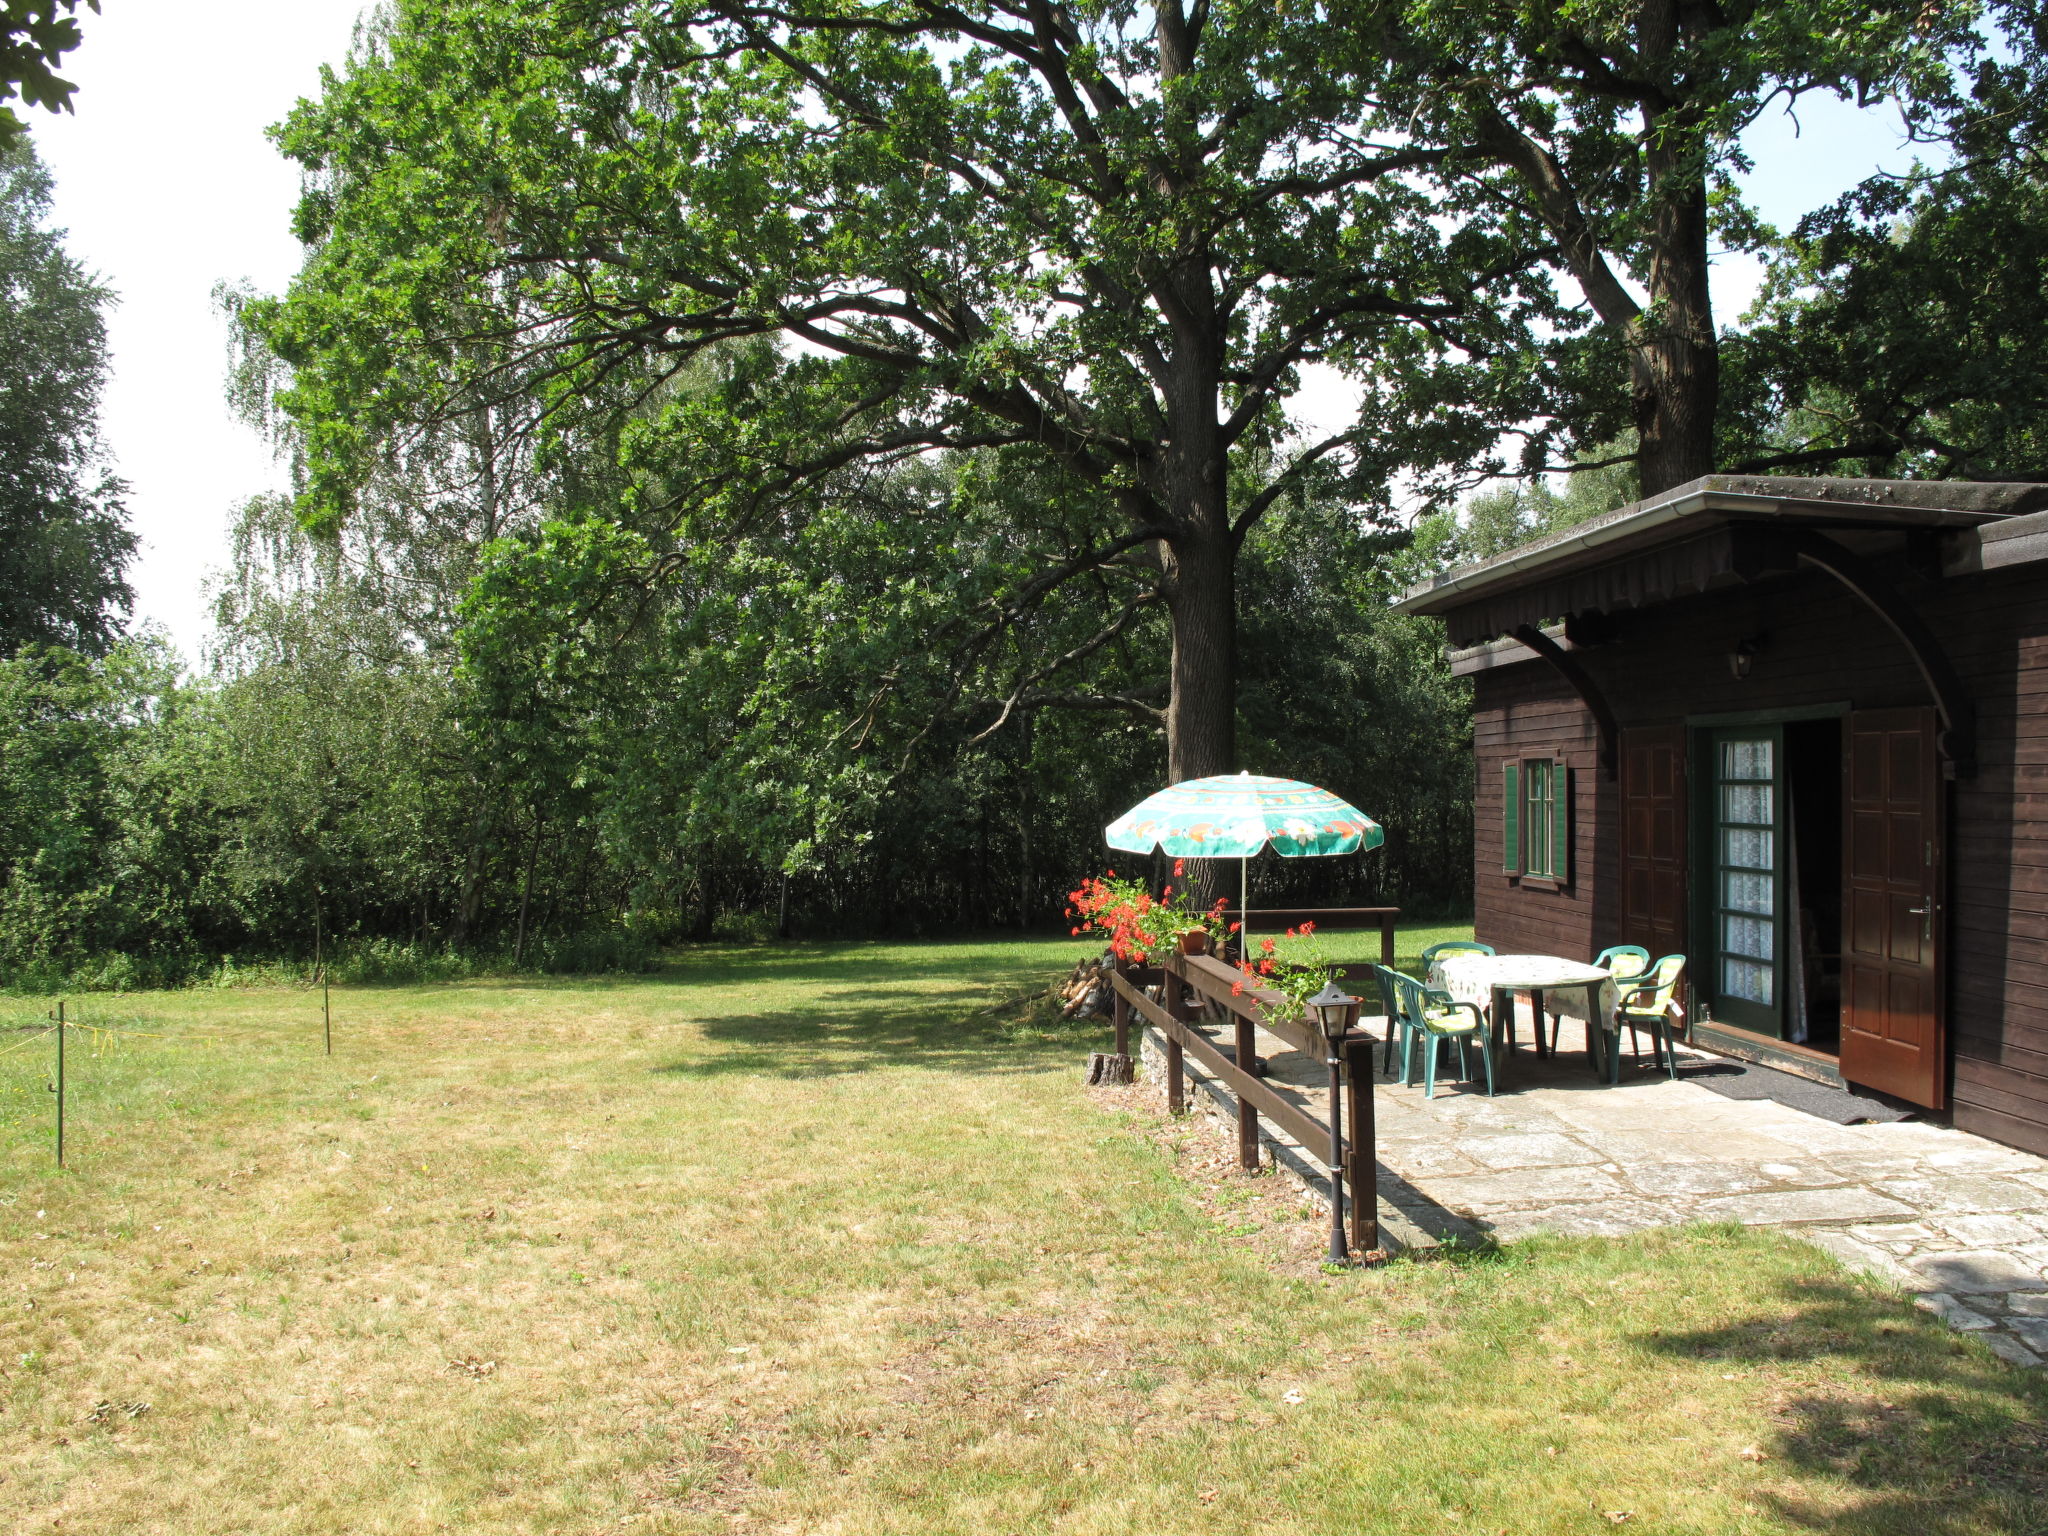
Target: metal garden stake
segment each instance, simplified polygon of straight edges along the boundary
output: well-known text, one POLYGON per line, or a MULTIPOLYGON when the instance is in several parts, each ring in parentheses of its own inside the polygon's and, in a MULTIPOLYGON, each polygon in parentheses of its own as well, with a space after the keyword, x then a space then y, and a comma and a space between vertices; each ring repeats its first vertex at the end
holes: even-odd
POLYGON ((64 1165, 65 1119, 65 1003, 60 998, 54 1017, 56 1025, 56 1079, 53 1091, 56 1096, 55 1145, 57 1166, 61 1169, 64 1165))
POLYGON ((332 1056, 331 1006, 328 977, 324 962, 323 931, 319 904, 316 898, 315 909, 316 966, 321 980, 323 999, 323 1032, 325 1055, 332 1056))

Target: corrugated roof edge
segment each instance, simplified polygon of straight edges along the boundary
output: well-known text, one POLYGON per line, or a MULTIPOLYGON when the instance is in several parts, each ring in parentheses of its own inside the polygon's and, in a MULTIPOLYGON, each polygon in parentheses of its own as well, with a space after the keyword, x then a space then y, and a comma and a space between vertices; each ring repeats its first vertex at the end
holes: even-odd
POLYGON ((2020 517, 2048 508, 2048 484, 1996 483, 1748 476, 1708 476, 1621 508, 1410 589, 1392 605, 1398 612, 1435 613, 1470 600, 1478 590, 1503 584, 1522 573, 1547 567, 1608 544, 1657 541, 1658 530, 1693 516, 1719 513, 1755 517, 1794 515, 1918 526, 1965 526, 2020 517))

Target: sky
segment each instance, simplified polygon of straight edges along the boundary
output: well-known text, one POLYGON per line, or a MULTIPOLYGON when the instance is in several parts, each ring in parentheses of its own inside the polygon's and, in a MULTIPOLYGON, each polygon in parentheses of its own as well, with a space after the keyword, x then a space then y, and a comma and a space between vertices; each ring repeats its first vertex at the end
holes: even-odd
MULTIPOLYGON (((69 230, 68 249, 120 296, 109 322, 112 369, 101 424, 118 472, 130 483, 129 512, 142 544, 129 578, 137 594, 135 619, 162 626, 189 661, 196 661, 210 631, 206 582, 226 562, 230 519, 252 495, 285 487, 286 473, 262 439, 232 416, 225 402, 226 331, 210 297, 222 280, 279 292, 301 259, 288 223, 298 190, 296 170, 278 155, 264 134, 302 97, 318 93, 320 65, 344 58, 361 0, 103 0, 103 15, 82 15, 84 42, 61 71, 79 86, 73 117, 32 112, 36 143, 55 179, 54 223, 69 230)), ((1913 160, 1892 115, 1818 100, 1759 121, 1745 141, 1757 165, 1746 186, 1766 219, 1787 225, 1880 167, 1903 170, 1913 160)), ((1715 270, 1716 314, 1732 321, 1757 291, 1758 266, 1747 258, 1727 258, 1715 270)))

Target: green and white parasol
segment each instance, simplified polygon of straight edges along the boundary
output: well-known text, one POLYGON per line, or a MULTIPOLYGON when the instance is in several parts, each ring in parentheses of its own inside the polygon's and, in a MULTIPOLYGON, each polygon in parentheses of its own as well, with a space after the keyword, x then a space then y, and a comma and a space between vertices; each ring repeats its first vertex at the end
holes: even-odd
POLYGON ((1179 858, 1239 857, 1241 861, 1241 911, 1248 911, 1248 860, 1268 845, 1284 857, 1340 855, 1378 847, 1384 842, 1384 830, 1371 818, 1331 792, 1301 781, 1244 773, 1184 781, 1152 795, 1105 829, 1109 847, 1146 854, 1156 849, 1179 858))

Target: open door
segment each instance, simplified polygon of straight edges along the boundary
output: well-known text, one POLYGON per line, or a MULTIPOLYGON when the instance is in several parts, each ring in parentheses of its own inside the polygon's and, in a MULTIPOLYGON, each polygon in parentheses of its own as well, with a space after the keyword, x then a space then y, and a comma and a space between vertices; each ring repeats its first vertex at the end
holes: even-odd
POLYGON ((1926 708, 1854 712, 1848 717, 1844 754, 1843 1003, 1840 1066, 1844 1079, 1927 1107, 1944 1107, 1947 1090, 1942 992, 1943 785, 1936 754, 1936 711, 1926 708))
POLYGON ((1685 784, 1686 734, 1683 726, 1625 729, 1621 734, 1621 799, 1622 805, 1620 942, 1641 945, 1655 958, 1687 949, 1687 800, 1685 784))

